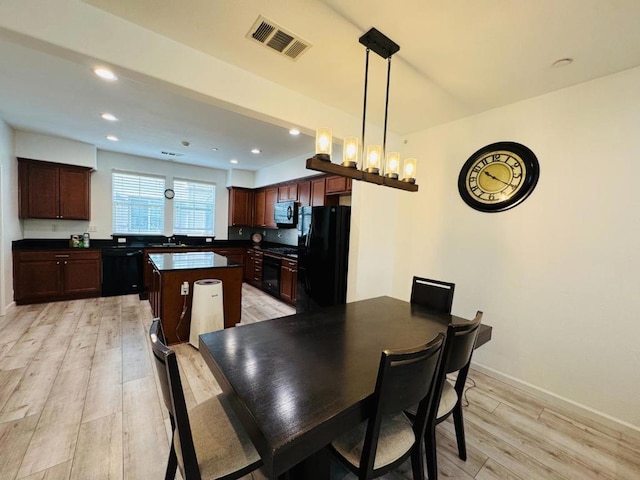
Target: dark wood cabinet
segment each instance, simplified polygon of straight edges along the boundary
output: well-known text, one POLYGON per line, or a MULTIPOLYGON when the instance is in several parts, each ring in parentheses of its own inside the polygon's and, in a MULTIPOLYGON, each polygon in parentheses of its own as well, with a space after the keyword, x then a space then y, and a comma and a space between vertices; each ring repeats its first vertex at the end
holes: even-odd
POLYGON ((264 189, 256 191, 254 195, 254 214, 253 225, 257 227, 266 227, 265 216, 266 197, 266 193, 264 189))
POLYGON ((265 188, 265 223, 266 227, 273 228, 277 228, 275 220, 275 205, 278 200, 278 187, 265 188))
POLYGON ((311 189, 310 206, 321 206, 325 205, 325 177, 317 179, 311 181, 311 189))
POLYGON ((99 296, 101 291, 101 256, 99 250, 59 250, 33 251, 13 251, 14 271, 14 298, 17 304, 33 303, 99 296))
POLYGON ((298 184, 289 184, 291 185, 286 185, 278 187, 278 202, 289 201, 298 201, 298 184))
POLYGON ((280 291, 280 298, 284 301, 295 306, 296 302, 297 280, 297 261, 287 259, 283 259, 281 266, 280 291))
POLYGON ((74 166, 21 158, 18 158, 19 186, 19 218, 67 219, 74 220, 90 220, 90 177, 91 169, 87 167, 74 166))
POLYGON ((277 227, 274 217, 274 206, 278 199, 278 187, 270 187, 256 191, 254 201, 255 209, 254 226, 258 227, 275 228, 277 227))
POLYGON ((325 187, 325 195, 340 194, 350 194, 351 192, 352 179, 350 178, 338 176, 331 176, 326 178, 325 187))
POLYGON ((232 248, 213 248, 213 252, 226 257, 230 260, 240 265, 245 265, 245 260, 246 252, 245 248, 236 248, 230 247, 232 248))
POLYGON ((252 190, 249 189, 235 188, 229 188, 229 225, 234 226, 253 226, 253 210, 254 202, 253 197, 254 195, 252 190))
POLYGON ((244 278, 245 281, 259 288, 261 287, 262 277, 262 269, 263 253, 262 251, 249 248, 246 253, 246 258, 244 278))
POLYGON ((311 190, 311 181, 304 181, 299 183, 298 184, 298 200, 301 206, 310 206, 311 190))

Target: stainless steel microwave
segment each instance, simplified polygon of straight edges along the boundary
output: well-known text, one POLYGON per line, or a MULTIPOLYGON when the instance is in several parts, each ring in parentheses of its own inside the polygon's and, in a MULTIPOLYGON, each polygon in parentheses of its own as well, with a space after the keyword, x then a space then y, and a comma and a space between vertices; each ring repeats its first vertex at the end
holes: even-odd
POLYGON ((297 206, 296 202, 292 201, 287 201, 285 202, 279 202, 275 204, 274 215, 275 223, 280 227, 295 227, 297 223, 297 206))

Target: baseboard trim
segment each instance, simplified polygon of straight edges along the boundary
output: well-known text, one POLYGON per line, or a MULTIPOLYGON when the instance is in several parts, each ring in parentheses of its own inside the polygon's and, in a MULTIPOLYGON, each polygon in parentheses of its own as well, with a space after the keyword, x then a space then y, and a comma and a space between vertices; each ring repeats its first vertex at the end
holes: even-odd
POLYGON ((0 316, 4 316, 8 314, 10 311, 16 307, 15 301, 13 301, 10 303, 1 311, 0 316))
POLYGON ((621 420, 582 404, 576 402, 531 384, 478 363, 472 362, 471 368, 509 385, 524 391, 540 400, 562 409, 574 411, 580 415, 603 425, 609 428, 619 431, 623 434, 627 433, 636 436, 640 435, 640 427, 621 420))

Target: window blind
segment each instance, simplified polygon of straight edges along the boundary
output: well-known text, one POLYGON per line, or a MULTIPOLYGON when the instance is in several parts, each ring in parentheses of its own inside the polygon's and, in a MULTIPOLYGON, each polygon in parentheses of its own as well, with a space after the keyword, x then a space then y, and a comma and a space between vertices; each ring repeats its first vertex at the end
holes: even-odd
POLYGON ((113 233, 128 234, 132 233, 161 235, 164 231, 164 200, 165 178, 123 173, 112 172, 112 181, 113 233))
POLYGON ((174 180, 174 187, 175 194, 174 201, 174 233, 186 235, 214 235, 215 207, 215 185, 204 183, 181 180, 174 180))

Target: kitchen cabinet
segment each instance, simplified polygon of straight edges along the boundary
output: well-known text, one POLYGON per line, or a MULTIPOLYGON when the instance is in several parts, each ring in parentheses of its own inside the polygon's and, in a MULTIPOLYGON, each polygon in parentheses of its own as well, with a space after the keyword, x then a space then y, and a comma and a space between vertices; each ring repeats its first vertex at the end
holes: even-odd
POLYGON ((352 179, 350 178, 338 176, 331 176, 326 178, 325 185, 325 195, 340 194, 351 194, 352 179))
POLYGON ((263 251, 252 249, 247 249, 245 269, 245 275, 244 277, 245 281, 261 289, 262 277, 263 251))
POLYGON ((14 270, 14 298, 17 305, 33 303, 99 296, 101 291, 101 259, 100 250, 69 250, 23 251, 19 250, 13 252, 14 270))
POLYGON ((317 179, 311 181, 311 187, 310 206, 321 206, 325 205, 325 177, 317 179))
POLYGON ((253 226, 253 215, 254 195, 252 190, 249 189, 235 188, 229 188, 229 225, 234 226, 253 226))
POLYGON ((292 184, 290 185, 286 185, 278 187, 278 202, 289 201, 298 201, 298 184, 292 184))
POLYGON ((245 258, 246 252, 245 248, 236 248, 230 247, 232 248, 213 248, 214 253, 227 257, 230 260, 240 265, 245 265, 245 258))
POLYGON ((278 199, 278 187, 270 187, 268 188, 259 190, 255 192, 254 203, 255 207, 254 208, 255 215, 254 222, 254 226, 258 227, 277 228, 274 217, 274 206, 278 199))
POLYGON ((21 158, 18 159, 19 218, 28 218, 86 220, 90 220, 90 177, 91 169, 87 167, 74 166, 21 158))
POLYGON ((301 207, 310 206, 311 190, 311 182, 309 181, 298 182, 298 199, 301 207))
POLYGON ((281 266, 280 291, 280 298, 284 301, 295 306, 296 302, 297 280, 297 261, 287 259, 283 259, 281 266))

